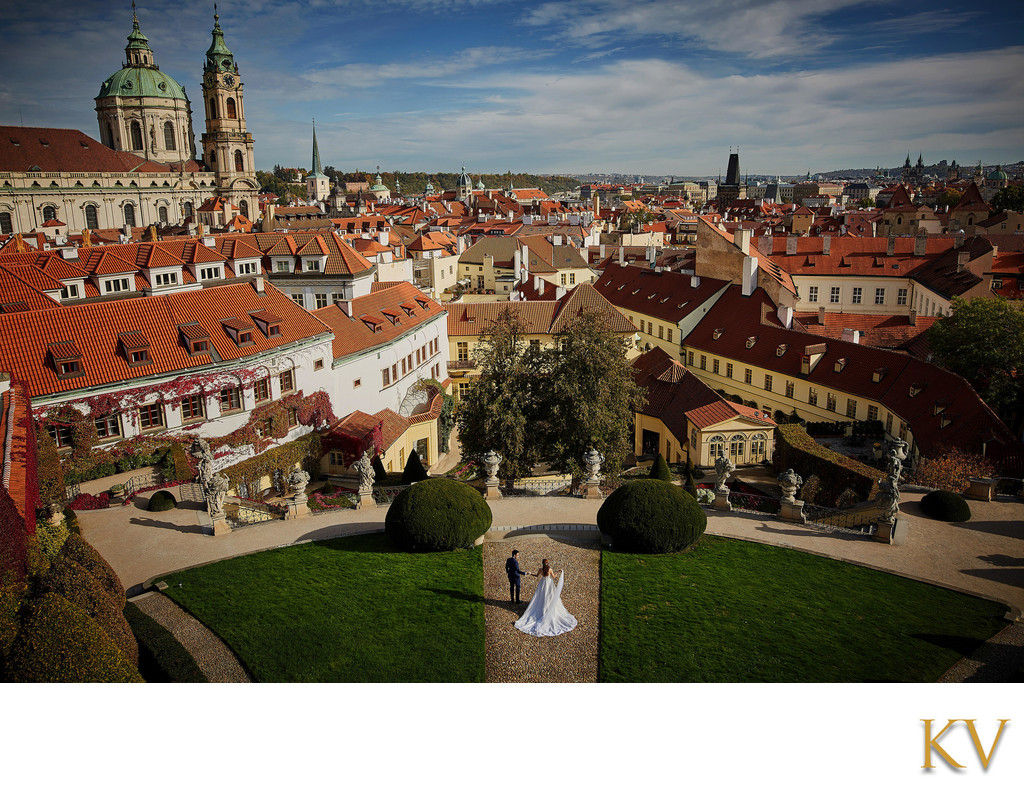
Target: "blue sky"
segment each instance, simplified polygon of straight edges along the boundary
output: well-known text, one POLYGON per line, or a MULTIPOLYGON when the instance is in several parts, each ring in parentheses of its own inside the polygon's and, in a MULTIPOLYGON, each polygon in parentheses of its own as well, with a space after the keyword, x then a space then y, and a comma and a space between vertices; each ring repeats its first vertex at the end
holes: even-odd
MULTIPOLYGON (((622 172, 646 174, 707 175, 724 171, 730 147, 739 148, 743 171, 787 174, 900 163, 909 151, 930 161, 1013 162, 1024 158, 1024 2, 979 2, 968 4, 879 0, 584 0, 545 2, 493 0, 256 0, 220 3, 221 25, 243 73, 248 127, 255 134, 257 166, 309 166, 310 119, 315 117, 323 162, 341 169, 452 171, 465 164, 471 172, 622 172)), ((35 4, 8 5, 0 43, 5 80, 0 89, 0 119, 3 123, 77 128, 97 137, 93 99, 103 79, 119 67, 131 22, 130 2, 116 10, 104 0, 52 0, 38 16, 35 4)), ((212 25, 212 4, 143 2, 137 13, 161 68, 183 84, 193 103, 196 134, 203 130, 200 76, 212 25)))

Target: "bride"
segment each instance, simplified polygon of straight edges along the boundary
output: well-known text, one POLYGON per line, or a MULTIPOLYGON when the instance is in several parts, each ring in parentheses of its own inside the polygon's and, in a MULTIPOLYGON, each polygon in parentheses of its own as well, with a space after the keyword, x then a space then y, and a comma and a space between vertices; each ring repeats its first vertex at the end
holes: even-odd
POLYGON ((564 570, 562 570, 556 584, 554 573, 547 559, 543 559, 542 565, 534 576, 540 579, 528 608, 520 619, 515 623, 515 627, 525 633, 535 636, 556 636, 573 630, 577 624, 577 619, 565 609, 560 597, 564 581, 564 570))

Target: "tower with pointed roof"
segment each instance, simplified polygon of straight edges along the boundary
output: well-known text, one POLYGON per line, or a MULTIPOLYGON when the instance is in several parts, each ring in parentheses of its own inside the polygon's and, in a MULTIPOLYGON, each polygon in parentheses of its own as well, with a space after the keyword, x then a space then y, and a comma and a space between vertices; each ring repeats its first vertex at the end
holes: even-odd
POLYGON ((313 136, 311 172, 306 176, 307 200, 311 205, 322 201, 326 202, 330 193, 329 178, 323 171, 318 146, 314 120, 312 135, 313 136))
POLYGON ((142 32, 133 2, 133 24, 125 50, 126 58, 121 68, 104 81, 95 100, 101 143, 116 150, 132 152, 142 158, 159 162, 179 162, 195 158, 195 139, 192 127, 190 103, 182 85, 167 74, 160 71, 147 38, 142 32))
POLYGON ((215 5, 214 25, 211 44, 206 53, 203 76, 203 93, 206 118, 206 130, 202 136, 203 159, 210 170, 215 173, 217 193, 240 209, 243 215, 253 219, 258 213, 258 184, 255 178, 253 136, 246 128, 243 97, 243 85, 236 60, 225 42, 215 5))

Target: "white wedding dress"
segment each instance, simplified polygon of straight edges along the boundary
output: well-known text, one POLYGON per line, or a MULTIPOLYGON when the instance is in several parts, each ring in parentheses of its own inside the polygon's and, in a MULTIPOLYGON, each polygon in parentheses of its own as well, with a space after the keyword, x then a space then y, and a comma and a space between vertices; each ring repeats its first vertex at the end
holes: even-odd
POLYGON ((527 609, 521 618, 515 623, 515 627, 525 633, 535 636, 556 636, 573 630, 577 625, 577 619, 568 612, 562 603, 560 596, 564 581, 564 570, 556 582, 550 575, 541 578, 527 609))

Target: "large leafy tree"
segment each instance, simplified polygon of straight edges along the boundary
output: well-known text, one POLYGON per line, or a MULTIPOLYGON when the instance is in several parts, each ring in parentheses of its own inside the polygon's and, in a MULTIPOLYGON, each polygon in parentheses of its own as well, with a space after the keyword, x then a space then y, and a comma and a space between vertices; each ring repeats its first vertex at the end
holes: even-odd
POLYGON ((544 455, 555 470, 571 474, 577 481, 583 474, 582 456, 591 446, 606 456, 603 471, 614 477, 631 448, 633 412, 644 404, 644 395, 634 382, 631 365, 626 359, 627 341, 610 329, 605 319, 599 313, 582 311, 558 338, 556 346, 544 355, 545 372, 541 378, 541 407, 544 414, 544 455))
POLYGON ((1016 184, 999 190, 994 196, 991 201, 991 206, 996 213, 1001 213, 1008 210, 1011 211, 1024 212, 1024 185, 1016 184))
POLYGON ((951 315, 936 322, 928 332, 928 338, 936 362, 967 379, 987 403, 996 410, 1011 427, 1019 424, 1024 398, 1022 383, 1024 376, 1024 308, 1021 303, 1000 297, 988 298, 956 299, 951 303, 951 315))
POLYGON ((504 458, 498 474, 503 479, 514 480, 527 476, 539 457, 540 443, 537 425, 538 415, 539 350, 529 345, 524 324, 511 308, 505 308, 486 329, 473 354, 480 374, 463 397, 458 414, 459 435, 464 455, 477 460, 492 448, 504 458))

